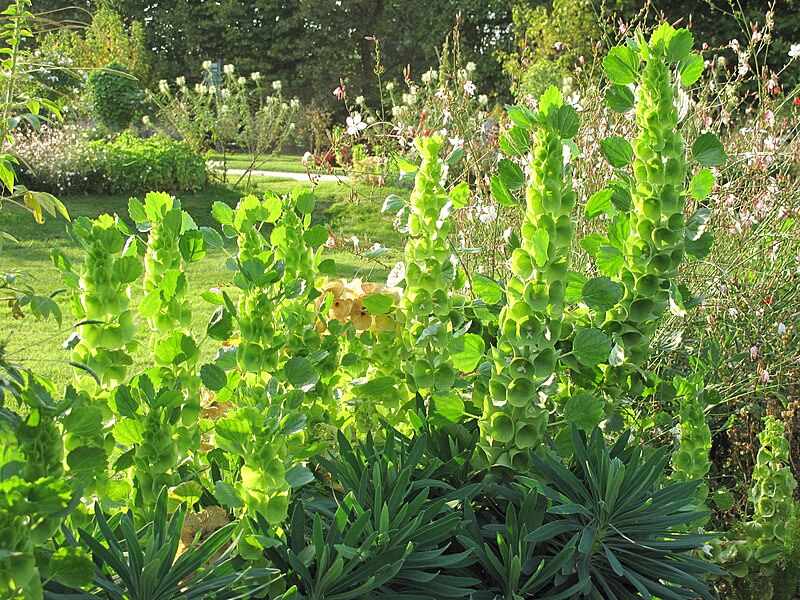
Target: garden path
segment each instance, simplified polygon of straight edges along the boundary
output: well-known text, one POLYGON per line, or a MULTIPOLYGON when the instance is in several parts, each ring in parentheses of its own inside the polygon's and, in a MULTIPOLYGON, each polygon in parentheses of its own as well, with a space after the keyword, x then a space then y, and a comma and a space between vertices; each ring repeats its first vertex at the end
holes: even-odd
MULTIPOLYGON (((349 181, 349 177, 342 175, 307 173, 277 171, 259 170, 252 170, 251 175, 255 177, 277 177, 285 179, 290 179, 298 181, 308 181, 312 179, 317 182, 326 182, 349 181)), ((246 171, 243 169, 228 169, 228 175, 243 175, 246 171)))

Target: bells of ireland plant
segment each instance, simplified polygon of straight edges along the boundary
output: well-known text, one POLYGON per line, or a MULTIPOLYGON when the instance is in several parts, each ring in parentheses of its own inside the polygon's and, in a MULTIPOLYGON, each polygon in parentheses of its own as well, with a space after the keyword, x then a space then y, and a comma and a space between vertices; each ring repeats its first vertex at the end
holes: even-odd
POLYGON ((624 45, 612 49, 604 60, 605 72, 612 84, 606 96, 610 108, 622 113, 634 110, 638 133, 631 143, 617 136, 601 141, 602 153, 620 176, 588 200, 585 213, 589 219, 606 213, 610 217, 607 235, 591 234, 581 244, 594 257, 601 275, 622 285, 623 297, 613 306, 598 306, 598 325, 615 343, 604 374, 612 396, 618 397, 620 391, 631 389, 635 394, 642 381, 636 370, 644 365, 649 355, 650 342, 660 319, 668 309, 679 315, 695 303, 686 287, 675 282, 679 267, 685 259, 703 259, 711 248, 711 234, 705 230, 711 213, 703 205, 716 181, 711 168, 723 164, 727 157, 719 139, 713 133, 703 133, 693 141, 689 155, 680 128, 681 116, 679 106, 689 101, 684 89, 697 81, 703 70, 703 57, 692 53, 693 39, 689 31, 662 24, 647 41, 640 31, 624 45))
POLYGON ((510 115, 521 132, 520 139, 532 137, 530 144, 530 174, 525 194, 526 204, 520 246, 514 250, 511 259, 512 276, 507 286, 507 303, 500 314, 497 346, 493 355, 493 369, 481 419, 482 445, 491 465, 518 470, 527 469, 529 462, 529 450, 542 442, 550 413, 554 409, 552 396, 555 392, 558 354, 557 344, 561 338, 570 247, 574 237, 574 227, 571 216, 576 200, 564 155, 565 144, 578 132, 579 120, 574 108, 563 103, 561 95, 555 88, 550 88, 541 99, 536 113, 522 107, 511 107, 510 115))

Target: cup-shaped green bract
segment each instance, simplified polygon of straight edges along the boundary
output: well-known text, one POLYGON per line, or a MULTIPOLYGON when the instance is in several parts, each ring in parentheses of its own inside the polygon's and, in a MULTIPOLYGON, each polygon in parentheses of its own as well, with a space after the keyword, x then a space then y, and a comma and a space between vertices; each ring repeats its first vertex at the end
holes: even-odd
POLYGON ((550 413, 555 408, 550 397, 554 391, 565 301, 565 282, 574 229, 571 216, 576 200, 564 156, 565 143, 577 133, 579 121, 575 109, 564 103, 559 92, 553 87, 541 98, 537 114, 517 106, 512 109, 516 127, 530 139, 530 175, 526 191, 526 204, 520 247, 515 249, 511 258, 512 277, 507 286, 507 304, 500 313, 498 343, 493 352, 494 366, 481 420, 482 446, 491 464, 522 471, 529 465, 528 450, 542 442, 550 413))

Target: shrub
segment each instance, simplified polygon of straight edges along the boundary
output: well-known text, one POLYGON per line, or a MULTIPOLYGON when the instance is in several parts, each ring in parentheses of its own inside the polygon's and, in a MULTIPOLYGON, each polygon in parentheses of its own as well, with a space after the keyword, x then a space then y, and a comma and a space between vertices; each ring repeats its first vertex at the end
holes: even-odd
POLYGON ((125 133, 109 143, 98 142, 106 151, 105 177, 107 190, 113 193, 152 190, 197 190, 206 183, 205 163, 201 156, 182 143, 163 136, 141 139, 129 133, 125 133))
POLYGON ((44 129, 40 134, 31 134, 20 139, 15 151, 21 162, 20 182, 29 187, 56 194, 130 193, 156 189, 172 192, 199 189, 207 182, 203 158, 184 144, 162 136, 144 139, 126 133, 115 139, 91 140, 90 134, 75 127, 44 129))
POLYGON ((126 67, 119 63, 112 62, 105 69, 93 71, 88 80, 90 94, 94 115, 102 125, 113 131, 121 131, 130 125, 142 104, 143 96, 136 79, 131 75, 126 67))

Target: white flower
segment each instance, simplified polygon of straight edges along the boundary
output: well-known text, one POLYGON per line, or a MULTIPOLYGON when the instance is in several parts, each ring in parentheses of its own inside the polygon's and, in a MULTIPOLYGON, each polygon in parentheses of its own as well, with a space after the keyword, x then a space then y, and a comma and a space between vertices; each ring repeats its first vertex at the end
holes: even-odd
POLYGON ((380 250, 382 247, 380 243, 377 242, 372 245, 371 250, 375 251, 376 250, 380 250))
POLYGON ((781 322, 778 322, 777 326, 778 334, 780 335, 784 335, 787 333, 787 329, 785 324, 781 322))
POLYGON ((771 377, 769 373, 766 369, 762 369, 760 373, 760 377, 761 381, 765 384, 767 384, 771 381, 771 377))
POLYGON ((449 138, 449 141, 454 148, 463 148, 464 143, 464 139, 457 136, 451 138, 449 138))
POLYGON ((245 85, 245 84, 247 80, 244 76, 240 76, 237 80, 237 84, 240 85, 245 85))
POLYGON ((466 94, 470 97, 474 95, 476 91, 476 87, 474 83, 470 80, 468 80, 464 83, 463 88, 466 94))
POLYGON ((792 44, 788 53, 788 56, 792 59, 800 57, 800 44, 792 44))
POLYGON ((300 106, 300 100, 297 98, 293 98, 290 102, 289 104, 290 108, 294 109, 298 109, 300 106))
POLYGON ((281 91, 282 89, 282 82, 279 80, 277 80, 272 82, 272 86, 273 90, 277 91, 281 91))
POLYGON ((480 105, 484 105, 488 104, 488 97, 486 94, 482 94, 478 96, 478 102, 480 105))
POLYGON ((347 240, 345 241, 352 242, 355 249, 359 248, 360 242, 359 238, 355 236, 353 236, 347 240))
POLYGON ((209 89, 203 84, 197 83, 199 84, 195 84, 195 92, 201 95, 205 95, 209 89))
POLYGON ((161 79, 158 84, 159 88, 159 90, 162 94, 166 94, 169 93, 169 85, 167 81, 163 79, 161 79))
POLYGON ((233 75, 235 69, 233 64, 227 64, 223 66, 223 72, 227 75, 233 75))
POLYGON ((403 109, 401 106, 393 106, 392 109, 392 113, 393 117, 398 118, 401 113, 403 109))
POLYGON ((301 163, 303 166, 307 166, 309 161, 309 160, 313 158, 313 156, 311 152, 307 151, 307 153, 306 151, 301 159, 301 163))
POLYGON ((142 123, 146 126, 150 125, 151 121, 149 116, 146 115, 142 117, 142 123))
POLYGON ((208 91, 209 95, 215 95, 217 92, 217 90, 216 86, 213 85, 208 87, 208 91))
POLYGON ((750 351, 750 356, 751 360, 756 360, 757 357, 759 352, 759 348, 756 346, 751 346, 750 351))
POLYGON ((355 113, 351 116, 347 117, 346 121, 347 123, 347 134, 354 136, 358 135, 368 126, 364 121, 363 123, 360 113, 355 113))
POLYGON ((261 77, 261 76, 260 72, 253 72, 250 74, 250 78, 254 81, 258 81, 261 77))
POLYGON ((421 79, 423 83, 427 84, 434 80, 438 79, 438 72, 432 68, 421 76, 421 79))
POLYGON ((209 60, 207 60, 202 63, 202 68, 205 70, 210 70, 212 66, 212 62, 209 60))
POLYGON ((704 544, 701 549, 704 554, 709 558, 713 558, 713 554, 712 553, 713 547, 708 544, 704 544))
POLYGON ((178 76, 175 81, 177 86, 181 87, 185 87, 186 83, 186 78, 182 76, 178 76))
POLYGON ((488 225, 497 219, 497 209, 494 205, 485 206, 479 207, 480 214, 479 215, 479 219, 484 225, 488 225))
POLYGON ((392 91, 394 88, 394 83, 392 82, 388 82, 386 85, 386 86, 387 91, 392 91))
POLYGON ((476 68, 476 64, 473 62, 468 62, 466 65, 466 72, 471 73, 475 72, 476 68))
POLYGON ((365 100, 364 96, 359 95, 355 100, 355 104, 358 105, 363 105, 365 101, 365 100))
POLYGON ((229 89, 225 88, 224 87, 221 91, 221 95, 223 99, 226 99, 230 97, 231 93, 229 89))

